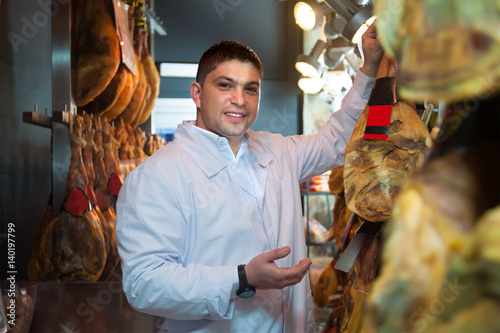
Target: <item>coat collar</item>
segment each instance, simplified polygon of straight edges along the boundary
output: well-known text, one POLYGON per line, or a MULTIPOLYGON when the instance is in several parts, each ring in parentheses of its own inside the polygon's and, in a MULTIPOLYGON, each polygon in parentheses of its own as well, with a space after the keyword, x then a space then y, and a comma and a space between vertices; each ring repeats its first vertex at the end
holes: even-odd
MULTIPOLYGON (((200 168, 208 177, 212 177, 230 164, 233 161, 229 156, 228 152, 221 151, 221 147, 227 146, 227 139, 216 134, 196 126, 194 121, 184 121, 177 129, 175 133, 175 140, 179 140, 179 143, 183 142, 183 147, 186 151, 195 161, 200 168)), ((253 138, 255 132, 248 130, 243 136, 241 149, 245 149, 242 152, 242 156, 247 155, 251 159, 256 161, 261 167, 265 168, 272 161, 272 157, 269 153, 265 151, 257 144, 253 138)))

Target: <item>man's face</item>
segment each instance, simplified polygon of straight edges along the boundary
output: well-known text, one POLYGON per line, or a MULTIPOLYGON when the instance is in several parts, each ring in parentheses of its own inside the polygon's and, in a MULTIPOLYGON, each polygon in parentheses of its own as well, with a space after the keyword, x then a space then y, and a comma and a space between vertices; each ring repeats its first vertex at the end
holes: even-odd
POLYGON ((196 82, 191 85, 191 92, 192 98, 198 109, 196 125, 226 138, 231 142, 240 142, 243 135, 251 126, 256 119, 258 112, 260 97, 260 90, 261 82, 259 71, 249 62, 241 62, 237 60, 231 60, 219 64, 216 69, 211 72, 207 75, 203 86, 196 82))

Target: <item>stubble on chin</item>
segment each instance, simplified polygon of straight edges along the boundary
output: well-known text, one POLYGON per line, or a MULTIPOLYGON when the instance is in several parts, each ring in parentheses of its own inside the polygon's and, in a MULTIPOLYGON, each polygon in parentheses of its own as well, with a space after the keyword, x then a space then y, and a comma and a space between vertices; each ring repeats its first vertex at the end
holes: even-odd
POLYGON ((235 126, 221 126, 223 127, 219 128, 220 134, 225 137, 234 137, 241 136, 247 131, 246 126, 237 127, 235 126))

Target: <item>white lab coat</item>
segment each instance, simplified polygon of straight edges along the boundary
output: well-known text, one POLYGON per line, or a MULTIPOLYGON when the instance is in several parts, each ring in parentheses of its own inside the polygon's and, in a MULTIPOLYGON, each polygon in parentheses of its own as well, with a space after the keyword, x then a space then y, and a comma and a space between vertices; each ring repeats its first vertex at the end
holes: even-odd
POLYGON ((124 290, 131 305, 140 311, 167 318, 158 324, 164 332, 315 332, 309 277, 307 274, 299 284, 279 290, 258 290, 254 297, 247 299, 238 298, 234 293, 238 285, 237 265, 247 263, 258 254, 285 246, 291 246, 291 255, 276 262, 279 267, 293 266, 306 256, 306 252, 299 183, 343 163, 345 147, 358 117, 366 105, 374 80, 358 73, 353 88, 344 99, 343 106, 316 135, 282 137, 278 134, 248 131, 236 158, 232 154, 226 139, 196 127, 193 122, 184 122, 175 132, 175 139, 141 164, 128 175, 120 192, 117 205, 117 234, 119 250, 122 260, 124 290))

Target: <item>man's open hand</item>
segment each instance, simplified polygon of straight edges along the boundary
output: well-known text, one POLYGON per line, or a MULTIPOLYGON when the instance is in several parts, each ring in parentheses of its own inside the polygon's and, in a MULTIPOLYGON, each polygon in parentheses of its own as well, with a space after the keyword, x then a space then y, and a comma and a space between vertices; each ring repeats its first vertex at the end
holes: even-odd
POLYGON ((281 289, 288 286, 294 285, 300 282, 307 272, 312 262, 308 257, 302 260, 295 266, 283 268, 279 268, 273 261, 286 257, 291 251, 290 247, 287 246, 267 252, 261 254, 255 257, 245 266, 248 283, 258 289, 281 289))

